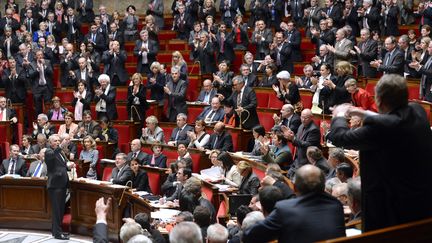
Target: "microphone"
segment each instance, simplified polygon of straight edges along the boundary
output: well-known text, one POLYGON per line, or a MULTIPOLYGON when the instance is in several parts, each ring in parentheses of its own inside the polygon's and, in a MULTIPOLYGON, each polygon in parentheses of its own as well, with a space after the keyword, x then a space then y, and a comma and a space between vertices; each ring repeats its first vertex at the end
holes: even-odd
MULTIPOLYGON (((127 189, 128 189, 127 187, 123 189, 119 202, 117 206, 120 207, 124 194, 126 190, 127 189)), ((124 185, 127 186, 130 182, 130 188, 132 188, 132 186, 133 182, 130 180, 124 185)))

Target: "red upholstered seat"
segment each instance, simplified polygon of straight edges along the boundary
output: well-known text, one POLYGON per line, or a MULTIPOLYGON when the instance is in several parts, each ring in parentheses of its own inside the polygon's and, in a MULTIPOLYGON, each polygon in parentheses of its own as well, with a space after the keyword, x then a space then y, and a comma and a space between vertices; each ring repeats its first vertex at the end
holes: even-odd
POLYGON ((124 145, 122 144, 125 144, 128 148, 129 144, 129 140, 130 142, 132 138, 130 136, 131 133, 129 125, 114 124, 113 128, 117 129, 119 135, 118 138, 118 143, 119 147, 124 145))
POLYGON ((238 135, 240 134, 236 133, 231 133, 233 145, 233 150, 236 151, 238 150, 238 139, 239 141, 238 135))
POLYGON ((160 173, 152 171, 147 171, 147 173, 149 180, 149 185, 152 192, 152 193, 156 195, 160 195, 161 191, 160 186, 162 182, 161 181, 161 177, 160 173))
POLYGON ((127 101, 127 93, 128 91, 126 87, 117 87, 116 92, 116 101, 127 101))
POLYGON ((261 170, 256 167, 252 167, 253 172, 256 174, 260 181, 261 180, 265 177, 265 171, 261 170))
POLYGON ((201 188, 201 192, 208 198, 206 199, 213 203, 213 199, 214 195, 212 190, 210 190, 212 189, 206 186, 202 186, 201 188))
POLYGON ((201 155, 200 154, 196 154, 192 153, 191 155, 192 161, 192 172, 195 173, 199 173, 200 169, 200 165, 199 164, 201 157, 201 155))
POLYGON ((129 120, 127 109, 127 107, 124 103, 123 105, 117 105, 117 106, 118 119, 116 120, 129 120))
POLYGON ((72 89, 67 89, 63 90, 58 90, 55 92, 55 96, 58 96, 60 99, 62 103, 68 103, 73 101, 74 97, 73 92, 74 94, 74 90, 72 89))
POLYGON ((269 92, 268 98, 269 96, 268 101, 268 108, 274 108, 278 109, 282 108, 283 104, 284 105, 283 101, 279 100, 274 92, 270 93, 269 92))
POLYGON ((258 115, 260 123, 265 129, 266 131, 270 131, 273 126, 274 126, 274 122, 273 117, 272 119, 274 113, 268 112, 264 112, 258 111, 258 115))
POLYGON ((187 119, 187 123, 191 124, 195 123, 196 120, 199 115, 203 110, 203 108, 201 107, 195 107, 189 106, 188 109, 187 119))
POLYGON ((256 92, 257 103, 257 107, 262 108, 268 108, 269 102, 269 94, 267 93, 256 92))
POLYGON ((303 103, 303 106, 306 110, 306 108, 310 109, 312 107, 312 103, 313 93, 309 90, 300 90, 300 95, 302 103, 303 103))
POLYGON ((103 181, 109 181, 111 177, 112 171, 113 168, 111 167, 105 167, 103 171, 102 180, 103 181))
POLYGON ((226 202, 224 201, 222 201, 219 206, 217 213, 217 217, 218 223, 222 223, 220 221, 220 218, 226 218, 228 213, 228 206, 226 202))
MULTIPOLYGON (((0 146, 1 156, 2 156, 1 160, 8 158, 9 158, 10 149, 9 148, 10 145, 9 142, 2 141, 4 142, 0 142, 0 146)), ((0 129, 0 130, 4 130, 2 129, 0 129)))

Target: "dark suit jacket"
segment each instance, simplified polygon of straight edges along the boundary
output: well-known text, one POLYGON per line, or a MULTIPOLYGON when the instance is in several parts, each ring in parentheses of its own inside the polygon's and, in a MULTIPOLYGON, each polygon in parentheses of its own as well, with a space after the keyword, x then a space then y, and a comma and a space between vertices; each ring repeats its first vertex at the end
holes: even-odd
POLYGON ((139 90, 137 94, 133 95, 133 86, 129 86, 128 88, 127 105, 128 118, 134 117, 132 115, 132 114, 136 115, 136 112, 138 112, 140 117, 142 121, 144 121, 146 116, 146 110, 147 110, 149 106, 147 102, 146 96, 146 92, 147 90, 145 86, 141 84, 139 88, 139 90), (136 98, 138 98, 140 103, 139 105, 134 105, 134 100, 136 98), (130 107, 132 107, 133 104, 135 107, 138 110, 136 111, 130 107))
MULTIPOLYGON (((13 56, 14 56, 18 53, 19 49, 19 42, 18 38, 14 35, 11 36, 10 46, 9 48, 12 55, 13 56)), ((3 52, 3 56, 7 57, 6 56, 7 52, 7 46, 5 43, 6 38, 5 35, 2 35, 0 38, 0 47, 3 52)), ((0 25, 1 27, 1 22, 0 25)))
MULTIPOLYGON (((92 100, 92 96, 91 92, 87 90, 86 92, 86 96, 81 99, 80 100, 81 103, 83 103, 83 111, 86 110, 90 110, 90 104, 92 100)), ((75 96, 72 102, 72 106, 74 107, 75 110, 76 103, 78 102, 78 98, 75 98, 75 96)), ((73 110, 70 112, 74 112, 74 110, 73 110)))
POLYGON ((214 56, 215 54, 215 49, 212 43, 213 42, 207 42, 203 48, 199 45, 198 47, 193 50, 193 57, 198 60, 199 60, 200 64, 201 72, 203 74, 211 74, 215 72, 216 72, 216 65, 214 56))
MULTIPOLYGON (((225 21, 226 17, 225 16, 225 12, 227 11, 231 12, 230 13, 231 22, 235 18, 237 9, 239 6, 238 1, 236 0, 232 0, 229 2, 231 2, 230 6, 226 7, 224 3, 224 1, 221 1, 219 5, 219 11, 222 17, 222 19, 220 20, 225 21)), ((226 23, 229 24, 231 23, 226 23)))
POLYGON ((385 73, 386 74, 398 74, 402 76, 403 76, 404 68, 404 55, 402 51, 400 51, 396 46, 396 50, 394 50, 392 55, 390 56, 391 52, 387 52, 383 60, 381 65, 377 68, 377 70, 385 73), (386 64, 388 58, 390 58, 390 59, 387 65, 386 64))
MULTIPOLYGON (((421 93, 426 101, 432 102, 432 93, 431 89, 432 83, 432 64, 430 64, 428 68, 424 65, 420 68, 418 72, 422 75, 421 77, 421 81, 420 85, 421 93)), ((432 58, 432 57, 428 57, 431 58, 432 58)))
POLYGON ((300 125, 301 125, 301 121, 300 116, 296 113, 294 113, 289 121, 289 123, 287 119, 283 119, 282 121, 282 125, 284 125, 288 127, 296 134, 300 125))
POLYGON ((93 231, 93 242, 96 243, 107 243, 109 242, 108 235, 108 228, 107 224, 103 223, 97 223, 99 224, 95 224, 93 231))
POLYGON ((60 42, 61 40, 61 36, 62 30, 63 32, 62 25, 55 19, 54 18, 54 22, 51 22, 52 26, 51 29, 53 30, 51 31, 50 32, 48 27, 49 21, 45 22, 47 23, 47 31, 48 31, 53 35, 54 35, 56 42, 60 42))
POLYGON ((187 114, 186 93, 187 85, 186 81, 179 79, 175 88, 176 89, 172 88, 174 87, 173 81, 171 81, 167 83, 167 87, 171 90, 172 94, 166 96, 168 96, 168 118, 172 118, 176 117, 178 113, 183 113, 187 114))
POLYGON ((399 35, 398 18, 399 14, 399 10, 398 6, 394 5, 392 5, 389 10, 386 18, 382 17, 383 19, 383 27, 384 33, 383 31, 383 36, 397 36, 399 35), (387 26, 386 28, 384 25, 384 20, 387 26))
MULTIPOLYGON (((154 100, 159 101, 163 100, 164 96, 164 92, 163 87, 165 86, 166 82, 166 76, 165 76, 162 74, 158 73, 156 77, 156 81, 155 84, 151 84, 148 80, 146 86, 149 90, 150 88, 150 98, 154 100)), ((152 77, 154 77, 154 75, 152 72, 150 75, 149 73, 148 79, 150 79, 152 77)))
POLYGON ((367 18, 367 22, 370 28, 370 31, 380 31, 380 27, 379 25, 381 17, 380 14, 379 9, 378 9, 375 7, 371 7, 369 14, 365 14, 363 18, 367 18))
POLYGON ((254 84, 258 82, 258 78, 257 77, 254 73, 250 72, 248 76, 243 76, 241 75, 245 81, 245 84, 247 81, 247 86, 249 87, 253 87, 254 84))
MULTIPOLYGON (((15 174, 25 177, 27 173, 27 167, 25 163, 25 160, 20 157, 18 157, 15 162, 15 174)), ((0 176, 7 174, 8 174, 9 171, 8 171, 11 159, 4 159, 0 167, 0 176)))
MULTIPOLYGON (((242 96, 241 104, 242 105, 240 106, 249 111, 249 118, 245 121, 247 117, 247 113, 243 111, 241 115, 242 127, 246 129, 251 129, 255 126, 259 124, 259 120, 258 115, 256 110, 257 104, 256 94, 254 90, 252 88, 244 86, 244 92, 242 96)), ((238 92, 236 91, 235 90, 229 98, 233 102, 235 110, 239 105, 237 104, 237 100, 238 92)))
POLYGON ((116 120, 118 117, 116 103, 115 99, 116 95, 116 88, 111 85, 110 84, 108 93, 106 96, 104 93, 99 96, 100 97, 96 96, 95 95, 94 100, 96 103, 100 101, 101 99, 105 101, 106 103, 106 112, 109 119, 110 120, 116 120))
MULTIPOLYGON (((92 120, 90 124, 89 123, 88 131, 88 135, 92 136, 95 139, 99 137, 101 132, 101 128, 99 124, 95 121, 92 120)), ((84 122, 81 122, 77 124, 79 128, 84 127, 86 129, 88 128, 84 122)))
POLYGON ((121 169, 120 174, 118 167, 115 167, 112 171, 112 173, 111 180, 113 184, 126 185, 127 182, 133 180, 133 172, 129 165, 125 164, 124 166, 125 167, 121 169))
POLYGON ((359 150, 362 161, 359 168, 362 172, 361 183, 363 223, 364 230, 368 231, 430 217, 432 216, 432 196, 429 192, 432 187, 432 180, 430 180, 431 163, 425 162, 432 150, 432 144, 424 141, 432 141, 432 134, 429 123, 424 110, 420 105, 411 102, 409 105, 398 108, 387 114, 382 114, 375 116, 368 116, 364 118, 362 127, 354 130, 350 129, 345 118, 333 118, 331 126, 331 131, 327 137, 335 146, 359 150), (404 139, 396 139, 395 135, 404 137, 404 139), (404 151, 397 153, 393 151, 404 151))
MULTIPOLYGON (((203 102, 205 97, 205 95, 206 95, 204 90, 201 90, 197 99, 197 101, 199 101, 203 102)), ((212 89, 210 92, 209 102, 207 103, 211 103, 212 98, 216 95, 217 92, 216 89, 212 89)))
POLYGON ((45 162, 47 166, 47 177, 48 175, 47 187, 48 189, 55 188, 67 188, 69 183, 69 179, 67 173, 67 168, 66 161, 62 158, 61 154, 61 150, 59 147, 54 150, 52 148, 48 148, 45 153, 45 162))
MULTIPOLYGON (((13 17, 9 19, 9 25, 12 29, 13 33, 14 32, 19 29, 20 25, 20 23, 13 17)), ((4 33, 4 29, 6 25, 7 21, 6 17, 2 17, 0 20, 0 30, 2 34, 4 33)))
POLYGON ((149 180, 148 176, 146 172, 142 170, 139 170, 137 175, 134 175, 132 187, 137 189, 137 191, 145 191, 151 193, 151 190, 149 184, 149 180))
MULTIPOLYGON (((146 153, 142 151, 138 151, 138 154, 135 159, 138 160, 139 164, 143 165, 148 158, 149 155, 146 153)), ((133 152, 132 151, 127 154, 127 162, 130 163, 130 160, 131 162, 133 156, 133 152)))
POLYGON ((238 194, 249 194, 254 195, 258 193, 258 189, 260 185, 260 181, 258 177, 252 172, 247 176, 242 178, 241 185, 240 183, 238 194))
MULTIPOLYGON (((157 42, 156 42, 152 40, 148 40, 148 48, 147 57, 148 63, 146 64, 150 66, 154 61, 156 61, 156 56, 158 52, 159 51, 157 42)), ((134 54, 137 58, 137 68, 138 72, 141 72, 142 68, 142 61, 141 48, 143 41, 139 39, 135 42, 135 46, 133 52, 134 54)))
POLYGON ((188 136, 187 137, 187 133, 188 131, 192 131, 194 130, 192 126, 188 125, 186 125, 180 132, 177 137, 177 140, 175 139, 178 131, 179 131, 179 128, 177 127, 174 129, 173 130, 169 141, 177 141, 177 143, 185 143, 186 145, 187 146, 190 142, 190 140, 188 136))
POLYGON ((361 19, 358 15, 357 10, 358 12, 358 6, 353 6, 349 14, 345 19, 344 17, 345 23, 345 24, 349 25, 352 29, 352 35, 356 36, 356 37, 360 35, 360 31, 359 20, 361 20, 361 19))
POLYGON ((207 149, 213 150, 216 149, 222 151, 228 151, 232 152, 233 150, 233 146, 232 137, 230 133, 226 131, 222 131, 224 132, 220 135, 214 133, 210 135, 209 141, 204 147, 207 149), (217 141, 216 139, 217 137, 217 141))
MULTIPOLYGON (((199 114, 196 120, 204 120, 206 117, 208 115, 213 111, 211 107, 212 106, 206 106, 203 111, 199 114)), ((215 112, 215 113, 213 117, 212 122, 221 121, 223 121, 222 120, 224 116, 224 111, 222 107, 215 112)))
POLYGON ((270 53, 269 46, 269 44, 271 44, 273 40, 273 38, 272 33, 270 29, 267 28, 263 30, 262 38, 263 36, 264 38, 264 40, 256 38, 257 31, 253 31, 251 39, 252 39, 252 44, 255 44, 256 46, 257 59, 262 59, 267 55, 270 53))
POLYGON ((43 133, 43 128, 38 125, 37 128, 37 130, 33 130, 32 135, 33 138, 36 139, 38 134, 41 133, 42 133, 47 137, 45 138, 49 138, 49 136, 54 134, 56 133, 56 129, 51 123, 48 127, 48 129, 44 130, 44 132, 43 133))
POLYGON ((21 67, 17 66, 16 70, 17 74, 17 76, 13 77, 9 74, 11 74, 10 69, 7 69, 3 70, 2 81, 4 83, 5 87, 6 97, 12 101, 12 103, 24 103, 26 96, 26 85, 25 85, 27 80, 25 71, 21 67))
POLYGON ((300 49, 301 41, 301 33, 296 29, 292 29, 294 30, 290 32, 286 32, 287 36, 288 44, 290 45, 291 49, 291 60, 294 62, 301 62, 302 60, 301 47, 300 49), (289 36, 289 40, 288 38, 289 36))
POLYGON ((166 163, 167 159, 166 155, 162 154, 160 156, 156 157, 155 158, 155 165, 153 165, 151 164, 152 156, 154 155, 148 155, 145 162, 145 165, 153 166, 161 168, 165 168, 167 167, 166 163))
POLYGON ((335 34, 330 30, 328 29, 324 31, 321 31, 321 34, 317 37, 318 36, 313 36, 311 40, 312 42, 316 44, 316 49, 318 54, 319 48, 319 47, 324 44, 334 45, 335 43, 335 34))
POLYGON ((322 191, 321 193, 309 193, 293 199, 284 200, 277 202, 274 209, 266 219, 255 224, 244 232, 243 239, 244 243, 255 242, 268 242, 276 239, 279 242, 291 243, 292 242, 313 242, 341 237, 345 236, 345 230, 343 208, 341 203, 335 198, 322 191))
POLYGON ((371 39, 371 38, 364 42, 359 42, 358 47, 363 51, 359 54, 359 60, 361 67, 363 76, 366 77, 376 77, 377 75, 377 69, 370 66, 370 62, 376 60, 378 57, 378 44, 375 40, 371 39))
POLYGON ((103 64, 104 62, 104 73, 108 74, 110 77, 112 81, 115 74, 116 75, 117 75, 121 84, 126 84, 126 83, 129 78, 129 76, 125 68, 126 58, 127 60, 127 55, 126 51, 122 50, 121 49, 119 53, 115 58, 114 54, 111 55, 108 50, 103 52, 102 59, 103 64))
MULTIPOLYGON (((29 69, 28 68, 29 76, 31 79, 32 92, 35 93, 35 92, 38 88, 39 84, 40 71, 37 70, 37 66, 36 61, 31 63, 29 69)), ((53 69, 51 64, 50 61, 45 59, 44 70, 44 76, 46 81, 46 85, 51 93, 53 92, 53 80, 52 82, 53 76, 53 69)))
POLYGON ((94 49, 100 53, 101 54, 107 49, 107 45, 106 43, 105 36, 101 33, 96 30, 95 36, 95 40, 92 39, 93 32, 90 32, 86 35, 85 35, 84 39, 89 42, 93 43, 94 47, 94 49))
POLYGON ((216 34, 216 40, 213 42, 215 51, 217 54, 217 59, 219 63, 223 60, 227 60, 231 62, 232 64, 235 58, 234 47, 234 39, 233 32, 225 32, 225 35, 223 44, 223 48, 224 52, 222 54, 221 49, 221 43, 222 45, 221 38, 221 34, 219 33, 216 34))
POLYGON ((295 137, 292 143, 296 148, 296 158, 294 162, 294 168, 298 168, 304 165, 309 163, 306 154, 307 148, 310 146, 315 146, 319 147, 320 145, 321 136, 319 127, 312 121, 306 128, 302 123, 299 127, 295 137))

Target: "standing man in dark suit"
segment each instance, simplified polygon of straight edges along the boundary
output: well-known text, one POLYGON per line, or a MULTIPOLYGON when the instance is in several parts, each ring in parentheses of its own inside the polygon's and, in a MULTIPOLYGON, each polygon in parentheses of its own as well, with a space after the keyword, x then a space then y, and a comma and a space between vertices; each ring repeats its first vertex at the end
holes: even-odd
POLYGON ((301 62, 302 60, 301 47, 301 41, 302 41, 301 37, 301 33, 296 29, 295 24, 294 22, 290 21, 286 24, 281 22, 281 27, 285 34, 286 38, 286 43, 287 41, 291 48, 291 58, 293 62, 301 62))
POLYGON ((164 91, 167 97, 168 101, 168 120, 172 122, 176 120, 178 114, 182 113, 187 115, 186 93, 187 85, 185 80, 180 80, 180 70, 176 67, 171 67, 171 74, 172 78, 167 84, 164 88, 164 91))
POLYGON ((99 119, 103 117, 107 117, 110 121, 118 119, 115 97, 116 97, 116 88, 110 85, 110 80, 109 76, 105 74, 101 74, 98 79, 100 86, 99 88, 95 89, 95 94, 94 101, 96 102, 96 106, 97 118, 99 119))
POLYGON ((428 59, 424 65, 422 65, 418 62, 413 62, 409 64, 412 68, 416 69, 419 73, 421 73, 420 89, 419 94, 420 92, 419 98, 427 101, 432 102, 432 49, 432 43, 430 43, 428 47, 429 58, 428 59))
POLYGON ((319 24, 321 17, 321 9, 318 5, 318 1, 316 0, 310 0, 310 7, 306 9, 305 8, 303 19, 304 23, 305 21, 306 29, 306 36, 310 37, 311 35, 311 29, 317 29, 319 28, 319 24))
POLYGON ((343 207, 339 201, 324 191, 325 185, 325 180, 324 175, 318 167, 311 165, 306 165, 301 168, 298 171, 295 183, 297 198, 284 200, 277 202, 272 212, 268 215, 266 219, 255 224, 249 228, 244 232, 243 239, 244 243, 257 242, 266 242, 274 240, 287 243, 298 242, 313 242, 345 236, 345 231, 343 207))
POLYGON ((346 0, 345 3, 345 7, 343 10, 343 14, 342 19, 344 22, 343 21, 343 25, 347 25, 351 27, 352 29, 352 35, 356 37, 359 36, 360 32, 359 20, 360 20, 358 13, 358 6, 354 6, 353 0, 346 0))
MULTIPOLYGON (((79 55, 74 50, 74 48, 72 43, 68 43, 65 47, 64 53, 60 55, 60 82, 62 87, 70 87, 74 86, 75 82, 73 78, 72 71, 80 67, 79 66, 77 62, 79 55)), ((90 87, 90 83, 88 83, 86 87, 90 87)))
POLYGON ((362 16, 362 28, 368 29, 371 31, 380 31, 380 27, 379 25, 381 18, 379 10, 375 7, 373 7, 373 0, 363 0, 363 7, 358 9, 358 13, 361 18, 362 16))
POLYGON ((109 24, 110 30, 107 36, 106 40, 107 44, 112 41, 118 41, 121 49, 124 49, 124 42, 125 42, 124 38, 124 34, 123 32, 119 30, 119 27, 117 23, 114 22, 109 24))
POLYGON ((0 33, 2 33, 6 27, 7 27, 11 28, 14 32, 18 30, 20 26, 20 24, 16 19, 12 17, 13 13, 13 10, 9 8, 5 10, 5 16, 0 19, 0 33))
POLYGON ((90 27, 90 31, 84 38, 87 42, 92 43, 95 49, 100 55, 106 50, 107 44, 104 35, 98 31, 98 26, 94 23, 92 23, 90 27))
POLYGON ((363 232, 406 223, 432 217, 432 195, 430 191, 432 184, 430 177, 432 165, 429 161, 432 143, 425 141, 432 141, 432 134, 426 112, 418 103, 408 103, 408 91, 407 82, 403 77, 392 74, 383 76, 375 87, 375 100, 380 114, 373 113, 345 105, 338 106, 334 109, 330 132, 327 137, 335 146, 358 150, 362 159, 360 166, 361 175, 362 222, 363 232), (363 120, 361 127, 354 130, 349 128, 346 117, 354 115, 360 116, 363 120))
POLYGON ((133 176, 133 172, 132 170, 126 162, 127 162, 127 155, 123 153, 118 153, 115 157, 115 163, 116 167, 112 170, 112 173, 110 181, 114 184, 122 185, 126 185, 130 180, 132 183, 133 176))
POLYGON ((241 127, 245 129, 251 129, 257 125, 259 125, 259 120, 258 115, 256 110, 257 104, 256 93, 252 88, 245 86, 245 83, 241 76, 235 76, 232 83, 234 91, 228 99, 232 101, 237 114, 239 114, 241 123, 241 127))
POLYGON ((390 36, 385 39, 385 40, 384 44, 387 51, 386 56, 385 54, 384 60, 376 60, 371 62, 370 65, 375 68, 379 71, 384 73, 385 74, 398 74, 403 77, 404 69, 404 56, 403 52, 398 49, 397 46, 397 41, 395 37, 394 36, 390 36))
POLYGON ((60 137, 56 134, 49 136, 50 148, 46 149, 45 156, 45 160, 47 167, 47 174, 48 178, 47 185, 48 194, 50 199, 52 211, 52 234, 56 239, 65 240, 69 240, 69 235, 63 233, 61 225, 64 213, 66 196, 66 192, 69 185, 69 180, 67 172, 68 169, 75 168, 75 163, 68 161, 66 157, 62 152, 61 148, 59 147, 60 143, 60 137))
POLYGON ((184 144, 189 144, 190 140, 187 134, 188 131, 194 131, 193 127, 187 124, 187 117, 184 113, 179 113, 176 118, 176 122, 177 126, 172 132, 171 136, 169 140, 168 145, 175 146, 179 146, 177 145, 181 143, 184 144))
POLYGON ((17 36, 12 33, 12 29, 9 26, 5 27, 4 35, 0 35, 0 47, 3 52, 3 55, 7 58, 12 58, 18 53, 19 49, 19 42, 17 36))
POLYGON ((0 176, 7 175, 5 174, 12 175, 19 175, 23 177, 26 176, 27 171, 27 167, 25 163, 25 160, 20 157, 19 154, 20 150, 18 144, 14 144, 10 146, 10 158, 8 159, 4 159, 0 167, 0 176))
POLYGON ((147 160, 149 155, 141 150, 141 143, 139 139, 135 139, 131 141, 131 152, 128 153, 127 158, 127 163, 130 164, 130 161, 133 159, 137 160, 139 163, 139 164, 143 165, 147 160))
POLYGON ((219 26, 219 30, 215 37, 216 39, 214 42, 214 47, 217 54, 217 59, 218 63, 219 63, 224 60, 228 60, 232 64, 235 58, 233 32, 228 32, 226 29, 226 24, 222 22, 219 26))
POLYGON ((221 15, 221 21, 223 21, 227 26, 231 26, 231 25, 234 20, 235 16, 237 12, 236 12, 238 8, 238 1, 236 0, 222 0, 221 2, 220 0, 219 11, 221 15))
POLYGON ((313 119, 313 115, 310 109, 304 109, 301 113, 301 120, 302 124, 300 125, 296 134, 292 131, 286 127, 282 127, 284 132, 284 136, 296 147, 296 153, 294 162, 290 169, 288 173, 288 178, 293 178, 295 174, 297 169, 304 165, 309 163, 306 154, 308 146, 320 146, 321 135, 319 127, 314 123, 313 119))
POLYGON ((133 51, 135 56, 137 57, 137 72, 140 73, 144 73, 147 75, 151 72, 150 67, 151 64, 156 61, 156 56, 158 52, 158 46, 156 42, 148 39, 148 31, 143 29, 140 33, 140 39, 135 42, 135 46, 133 51))
POLYGON ((109 50, 105 51, 102 56, 102 61, 104 64, 104 71, 110 78, 112 86, 116 86, 125 85, 129 77, 125 67, 125 65, 127 58, 127 54, 125 50, 120 50, 120 45, 118 41, 112 41, 109 45, 109 50))
MULTIPOLYGON (((254 84, 259 82, 256 80, 258 79, 256 75, 250 71, 250 69, 249 65, 246 64, 242 64, 240 67, 241 78, 242 78, 244 82, 246 87, 253 87, 254 84)), ((229 86, 229 84, 226 85, 229 86)))
POLYGON ((358 44, 358 46, 354 46, 355 52, 359 58, 359 63, 361 67, 361 74, 365 77, 369 78, 373 78, 377 76, 377 71, 375 68, 371 67, 370 63, 378 58, 378 43, 370 37, 370 31, 367 29, 362 29, 360 34, 361 40, 358 44))
MULTIPOLYGON (((289 6, 288 6, 292 21, 299 25, 301 24, 305 11, 304 11, 306 6, 305 1, 301 0, 292 0, 294 1, 289 1, 289 6)), ((285 12, 284 7, 284 1, 275 1, 276 3, 280 2, 278 3, 283 6, 281 7, 278 14, 279 14, 279 24, 276 28, 277 31, 281 22, 281 17, 284 16, 285 12)), ((277 3, 273 5, 277 6, 277 3)), ((276 15, 275 18, 276 20, 276 15)))
POLYGON ((335 41, 335 36, 334 32, 329 29, 327 24, 327 20, 325 19, 321 19, 323 20, 320 20, 319 28, 321 28, 319 30, 314 28, 311 29, 311 35, 312 35, 311 39, 312 43, 315 43, 316 45, 317 54, 319 54, 320 47, 323 45, 334 45, 335 41))
POLYGON ((93 21, 95 14, 94 16, 93 5, 93 0, 78 0, 77 3, 78 3, 77 10, 79 14, 80 15, 78 15, 82 22, 89 23, 92 21, 93 21))
POLYGON ((194 59, 199 61, 200 62, 200 66, 201 74, 211 74, 216 72, 216 65, 214 56, 215 54, 214 44, 209 40, 209 33, 202 31, 200 34, 200 42, 194 42, 194 46, 193 55, 194 59))
POLYGON ((209 142, 205 145, 205 149, 214 150, 227 151, 232 152, 233 150, 233 146, 232 137, 230 133, 225 129, 225 124, 220 121, 215 124, 214 129, 214 133, 210 135, 210 137, 209 142))
POLYGON ((292 58, 292 50, 290 45, 286 40, 283 32, 277 32, 275 35, 274 39, 275 39, 271 45, 270 43, 270 52, 272 59, 276 61, 276 67, 277 65, 279 71, 285 70, 286 71, 293 73, 294 70, 294 66, 292 58))
POLYGON ((330 18, 333 20, 334 24, 335 27, 338 28, 342 27, 342 11, 339 6, 340 5, 334 4, 334 0, 325 0, 325 5, 326 7, 321 13, 322 18, 326 19, 330 18))
POLYGON ((2 81, 4 83, 5 89, 6 94, 4 95, 9 99, 10 99, 12 103, 24 103, 26 96, 26 89, 25 84, 27 80, 26 75, 22 67, 16 65, 16 61, 13 57, 8 60, 9 68, 3 70, 2 81))
POLYGON ((61 25, 55 17, 55 15, 53 12, 49 12, 48 15, 47 22, 46 20, 47 27, 47 31, 51 33, 55 38, 55 40, 56 42, 60 42, 61 38, 61 35, 63 30, 61 25))
POLYGON ((74 43, 80 41, 81 36, 80 33, 81 22, 79 17, 75 15, 74 10, 71 6, 67 8, 67 13, 64 17, 63 25, 64 25, 63 29, 67 29, 67 35, 66 35, 69 42, 74 43))
POLYGON ((53 85, 52 81, 53 75, 53 69, 51 63, 47 60, 44 59, 44 55, 42 50, 38 50, 36 53, 36 58, 35 62, 31 63, 30 66, 29 75, 31 79, 33 97, 35 108, 35 114, 39 114, 43 113, 43 102, 45 103, 50 101, 52 97, 53 91, 53 85))

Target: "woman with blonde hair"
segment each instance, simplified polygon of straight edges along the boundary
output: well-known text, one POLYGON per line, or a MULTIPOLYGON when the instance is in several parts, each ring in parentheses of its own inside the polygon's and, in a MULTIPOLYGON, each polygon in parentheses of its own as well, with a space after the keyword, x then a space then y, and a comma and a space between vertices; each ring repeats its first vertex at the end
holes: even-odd
POLYGON ((164 96, 164 88, 166 84, 166 76, 161 72, 162 68, 161 64, 158 62, 153 62, 150 67, 150 71, 151 71, 148 76, 146 88, 150 89, 150 99, 158 101, 159 105, 159 106, 163 106, 164 96))
POLYGON ((158 125, 158 120, 154 115, 150 116, 145 119, 146 123, 146 127, 142 129, 142 134, 141 139, 140 139, 142 143, 155 143, 157 142, 163 144, 165 143, 164 135, 164 131, 158 125))
POLYGON ((174 51, 172 54, 172 64, 171 68, 176 67, 180 70, 180 79, 185 80, 187 80, 188 72, 187 64, 182 55, 179 51, 174 51))
POLYGON ((86 162, 90 163, 90 167, 88 172, 87 173, 86 177, 89 178, 93 179, 97 179, 96 169, 96 165, 99 158, 99 153, 97 149, 96 148, 96 141, 90 136, 88 135, 84 137, 82 142, 83 146, 83 150, 81 151, 79 159, 84 161, 86 164, 86 162))
POLYGON ((131 78, 131 82, 128 88, 127 105, 128 118, 133 121, 139 121, 143 126, 146 111, 148 108, 148 104, 146 98, 146 87, 142 84, 143 76, 139 73, 134 73, 131 78))

